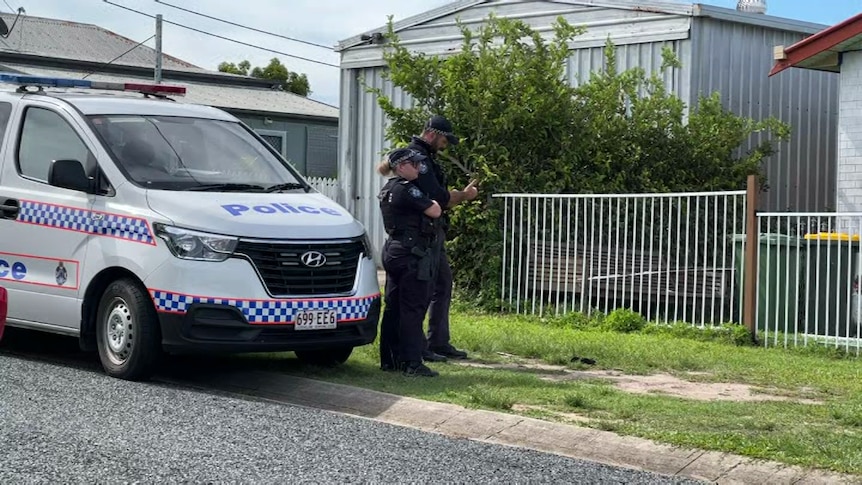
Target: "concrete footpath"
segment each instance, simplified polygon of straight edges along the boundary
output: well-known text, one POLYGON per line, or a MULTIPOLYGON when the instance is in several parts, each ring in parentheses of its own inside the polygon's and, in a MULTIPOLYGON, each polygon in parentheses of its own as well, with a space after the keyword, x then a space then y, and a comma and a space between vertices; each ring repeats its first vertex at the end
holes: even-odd
POLYGON ((190 372, 186 375, 172 371, 173 380, 158 379, 178 384, 195 386, 332 411, 459 438, 531 449, 565 456, 672 476, 679 476, 725 484, 819 484, 862 483, 862 477, 836 474, 752 459, 724 453, 678 448, 638 438, 620 436, 609 432, 496 412, 468 409, 457 405, 425 401, 396 395, 269 372, 243 370, 206 373, 190 372))

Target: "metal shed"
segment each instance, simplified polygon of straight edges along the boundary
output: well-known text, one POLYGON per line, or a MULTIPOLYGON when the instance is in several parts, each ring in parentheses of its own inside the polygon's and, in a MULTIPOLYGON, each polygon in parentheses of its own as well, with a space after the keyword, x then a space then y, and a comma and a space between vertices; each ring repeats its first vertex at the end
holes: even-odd
MULTIPOLYGON (((759 119, 773 115, 792 125, 792 140, 782 144, 766 166, 770 189, 763 199, 764 210, 822 211, 835 209, 838 77, 829 73, 795 70, 777 78, 766 77, 773 64, 773 48, 777 45, 789 45, 827 27, 823 25, 699 4, 693 5, 646 0, 461 0, 396 23, 395 28, 403 44, 414 51, 443 56, 460 49, 461 36, 455 19, 477 29, 489 13, 523 20, 534 28, 553 36, 550 26, 559 15, 571 23, 588 29, 571 44, 572 53, 568 66, 568 79, 574 84, 602 66, 604 44, 608 36, 617 45, 619 69, 639 66, 649 70, 660 68, 662 46, 671 46, 683 63, 664 77, 669 88, 691 106, 700 95, 720 91, 725 106, 738 114, 759 119)), ((373 95, 366 93, 360 80, 384 90, 398 105, 409 106, 411 100, 380 76, 386 70, 382 57, 385 47, 376 33, 386 33, 385 25, 340 42, 337 48, 341 55, 341 78, 339 140, 339 175, 348 208, 366 225, 374 242, 380 246, 385 238, 375 197, 384 180, 373 169, 386 145, 384 138, 386 120, 373 95)))

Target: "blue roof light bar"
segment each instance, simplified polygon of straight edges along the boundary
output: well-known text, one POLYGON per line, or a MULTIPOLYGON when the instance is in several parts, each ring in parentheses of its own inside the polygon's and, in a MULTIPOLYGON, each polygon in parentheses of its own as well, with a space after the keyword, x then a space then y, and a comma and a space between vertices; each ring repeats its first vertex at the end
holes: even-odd
POLYGON ((0 72, 0 83, 15 84, 21 87, 26 87, 79 88, 135 92, 158 95, 185 95, 186 88, 181 86, 147 83, 104 82, 70 78, 57 78, 5 72, 0 72))

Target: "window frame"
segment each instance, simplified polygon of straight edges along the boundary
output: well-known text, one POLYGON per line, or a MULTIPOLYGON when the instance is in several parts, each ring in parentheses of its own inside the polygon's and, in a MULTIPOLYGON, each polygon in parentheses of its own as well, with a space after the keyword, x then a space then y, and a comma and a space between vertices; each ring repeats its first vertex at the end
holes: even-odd
POLYGON ((14 114, 14 110, 15 106, 11 102, 7 101, 0 101, 0 109, 4 109, 8 107, 8 112, 6 115, 5 121, 2 121, 2 117, 0 117, 0 149, 3 145, 7 138, 7 132, 11 123, 14 114))
MULTIPOLYGON (((53 114, 59 117, 72 131, 96 163, 94 168, 95 174, 87 174, 98 178, 106 180, 99 167, 98 158, 79 131, 75 127, 73 123, 59 111, 51 107, 34 104, 29 104, 24 106, 20 116, 20 120, 15 148, 15 166, 17 174, 22 178, 40 184, 51 186, 48 180, 42 180, 27 174, 23 173, 21 166, 21 148, 23 144, 23 136, 28 114, 31 109, 39 109, 53 114)), ((79 160, 86 170, 86 166, 87 160, 79 160)), ((107 185, 111 187, 109 180, 107 185)), ((111 192, 111 189, 106 190, 111 192)))
POLYGON ((281 138, 281 147, 278 153, 282 158, 287 158, 287 131, 283 131, 262 129, 254 129, 253 131, 263 139, 271 149, 275 150, 275 147, 268 143, 264 137, 265 136, 276 136, 281 138))

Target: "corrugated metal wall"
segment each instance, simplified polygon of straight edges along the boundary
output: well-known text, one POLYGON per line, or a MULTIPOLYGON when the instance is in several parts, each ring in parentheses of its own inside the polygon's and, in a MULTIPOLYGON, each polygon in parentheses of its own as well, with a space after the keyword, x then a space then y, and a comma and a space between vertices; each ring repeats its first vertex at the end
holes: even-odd
MULTIPOLYGON (((816 211, 835 210, 837 149, 838 74, 798 69, 789 69, 771 78, 767 75, 774 62, 772 56, 774 45, 788 46, 805 37, 803 34, 696 16, 692 29, 693 58, 697 60, 691 81, 691 105, 695 102, 699 93, 720 92, 724 106, 740 115, 757 119, 775 116, 792 126, 791 141, 779 145, 779 151, 766 162, 766 172, 770 190, 761 197, 761 209, 773 211, 816 211)), ((752 139, 752 146, 761 142, 763 137, 759 134, 752 139)))
MULTIPOLYGON (((622 45, 617 45, 617 69, 622 71, 636 67, 642 67, 647 73, 656 72, 662 67, 662 48, 667 47, 672 49, 682 63, 682 68, 670 68, 664 72, 663 78, 668 89, 682 99, 688 99, 690 86, 687 81, 691 74, 691 43, 687 40, 674 40, 672 41, 652 42, 622 45)), ((604 46, 573 50, 569 61, 567 74, 571 85, 577 85, 582 81, 588 81, 591 72, 602 70, 604 66, 604 46)))
POLYGON ((342 111, 339 134, 340 157, 340 176, 345 195, 345 206, 364 225, 378 254, 386 237, 378 205, 377 194, 386 180, 375 171, 376 167, 390 147, 385 137, 388 120, 377 103, 377 95, 367 92, 363 82, 368 86, 382 89, 383 93, 393 101, 396 106, 409 107, 412 100, 399 89, 393 88, 392 83, 382 77, 385 68, 378 67, 354 70, 342 78, 342 106, 347 102, 351 109, 342 111))
MULTIPOLYGON (((644 10, 626 10, 601 6, 588 6, 552 1, 497 0, 475 6, 419 24, 398 32, 401 44, 411 50, 431 55, 446 55, 461 48, 462 39, 458 22, 474 30, 478 29, 491 12, 500 17, 516 18, 525 22, 542 35, 553 37, 553 25, 558 17, 564 17, 570 24, 586 27, 586 32, 574 39, 571 45, 572 49, 603 46, 609 36, 618 44, 631 44, 688 38, 691 19, 690 15, 661 13, 644 10)), ((382 48, 378 45, 365 44, 353 47, 341 52, 341 68, 358 68, 378 66, 382 64, 382 48)), ((686 9, 680 5, 680 12, 686 9)))

